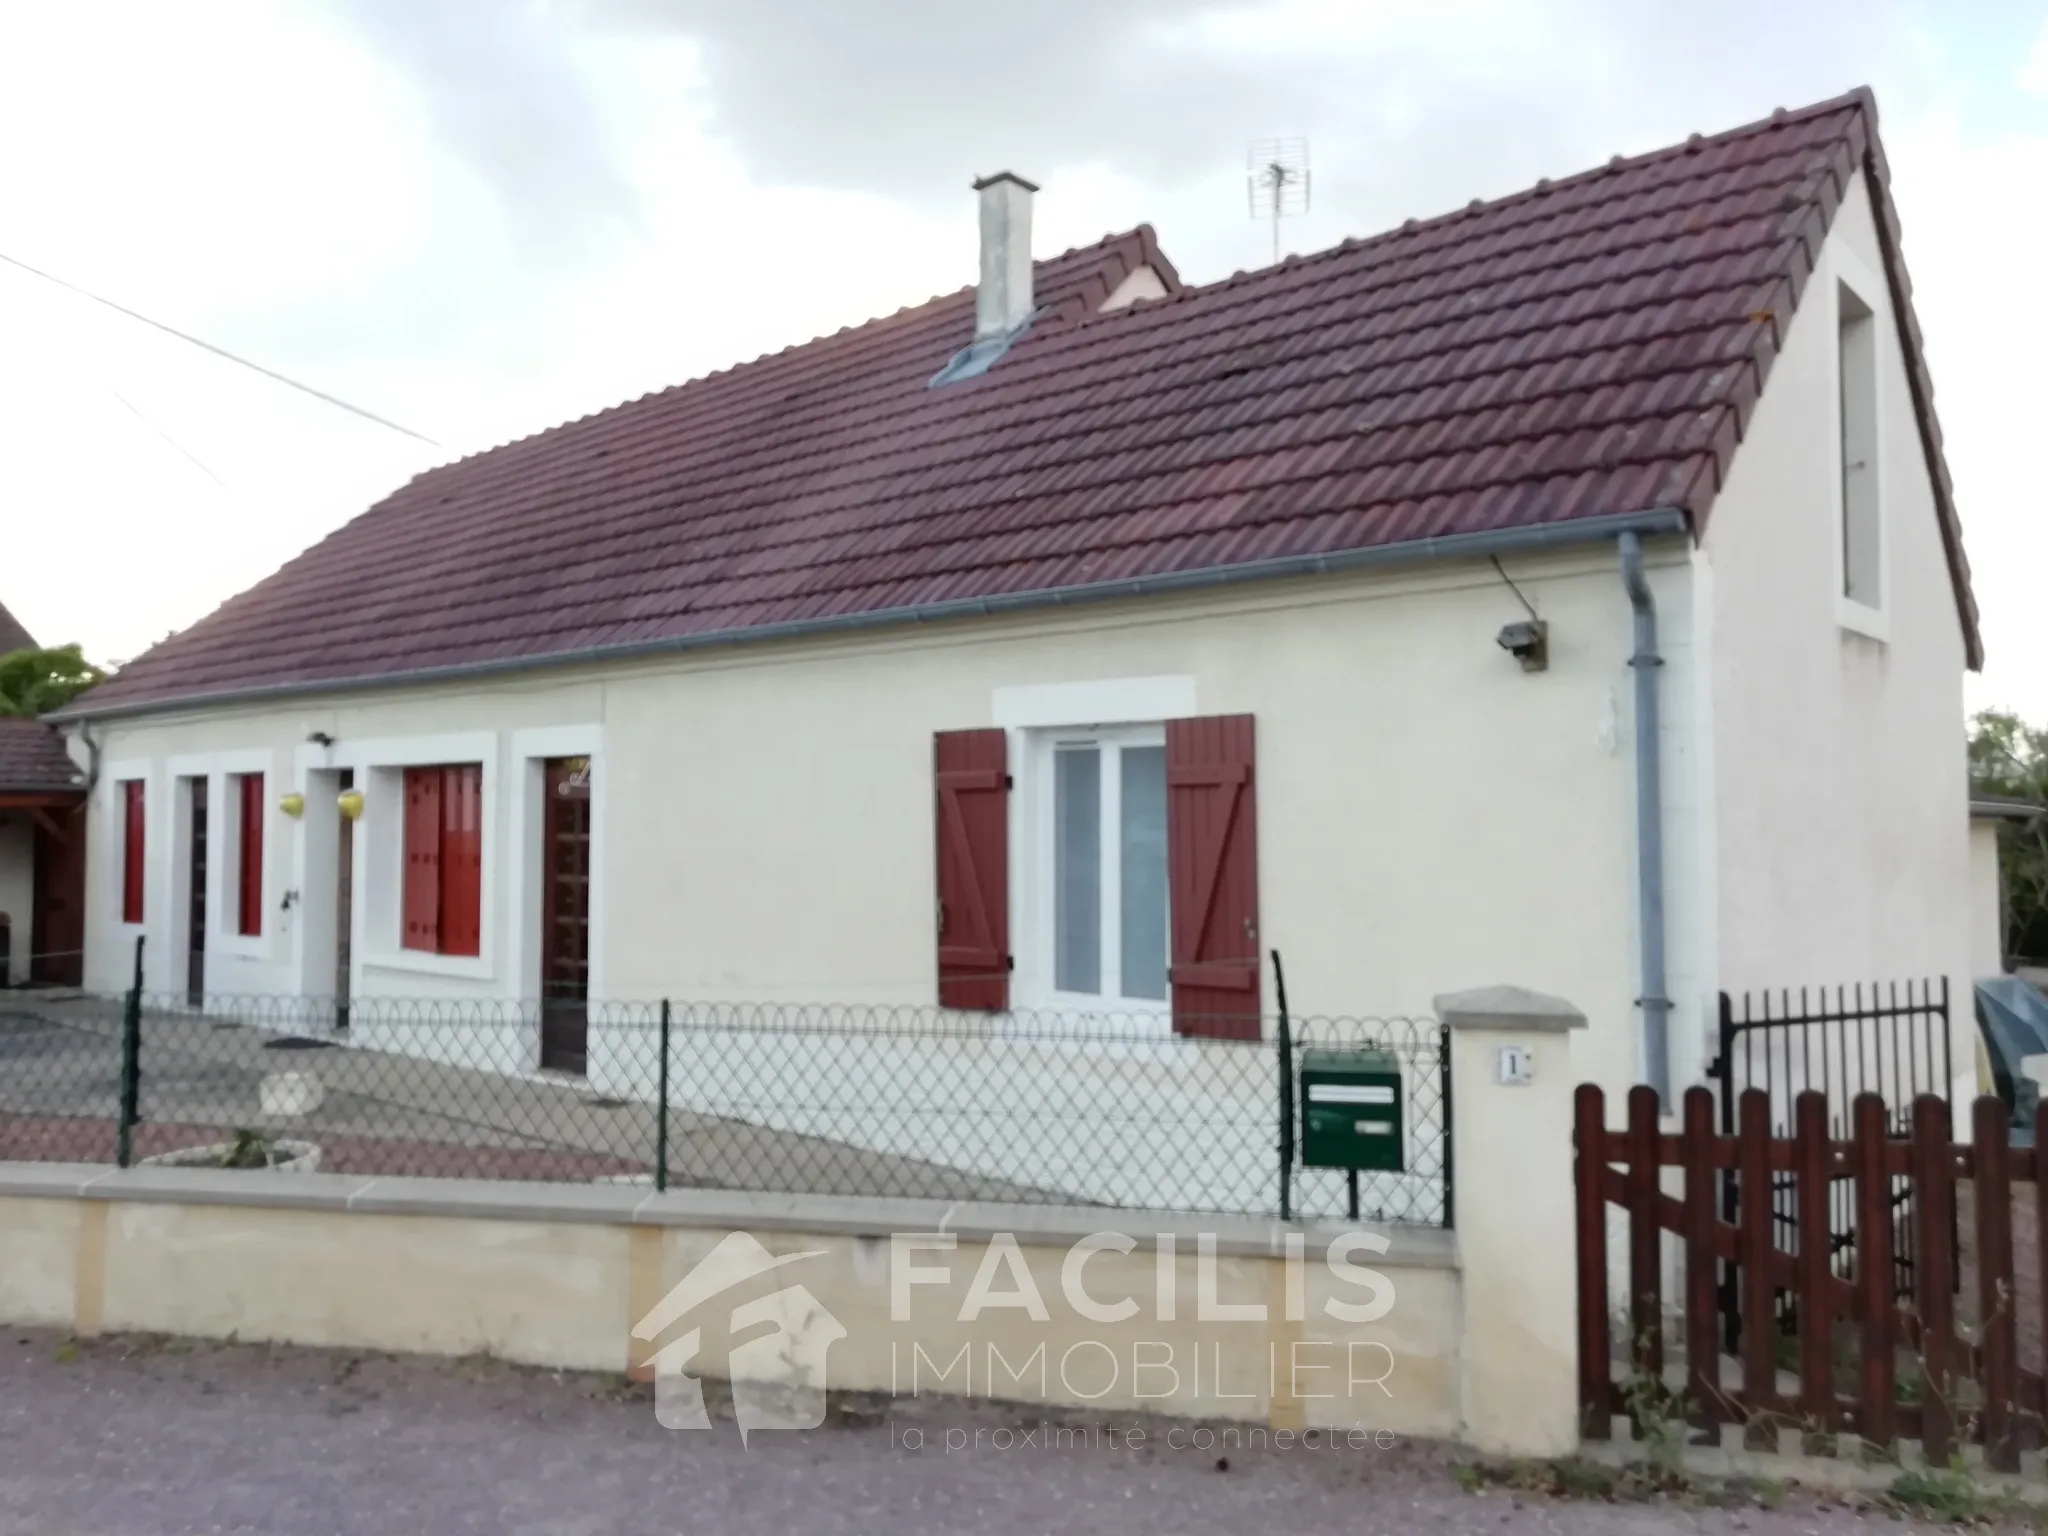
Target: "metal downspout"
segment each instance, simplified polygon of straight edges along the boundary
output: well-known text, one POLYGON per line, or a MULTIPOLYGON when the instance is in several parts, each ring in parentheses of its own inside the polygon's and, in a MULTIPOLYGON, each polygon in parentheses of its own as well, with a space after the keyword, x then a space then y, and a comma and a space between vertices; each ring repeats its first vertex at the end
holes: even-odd
POLYGON ((1639 934, 1639 1005, 1643 1018, 1645 1078, 1668 1107, 1671 1098, 1669 1058, 1669 999, 1667 995, 1664 858, 1660 740, 1661 722, 1657 617, 1654 599, 1644 571, 1641 533, 1629 529, 1618 536, 1622 576, 1633 612, 1633 649, 1629 664, 1633 671, 1639 934))
POLYGON ((89 719, 81 725, 80 734, 88 749, 89 759, 87 780, 85 788, 88 801, 97 786, 100 777, 102 758, 101 752, 102 744, 93 734, 91 723, 89 719))

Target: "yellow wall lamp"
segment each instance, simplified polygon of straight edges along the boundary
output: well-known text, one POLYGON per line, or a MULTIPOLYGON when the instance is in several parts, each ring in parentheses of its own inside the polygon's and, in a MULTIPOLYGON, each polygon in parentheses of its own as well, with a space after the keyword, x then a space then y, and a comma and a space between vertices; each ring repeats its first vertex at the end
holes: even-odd
POLYGON ((281 795, 278 802, 278 808, 284 815, 296 819, 304 813, 304 798, 300 793, 292 792, 281 795))
POLYGON ((337 805, 342 815, 352 821, 360 817, 364 807, 364 798, 361 791, 351 788, 340 793, 337 798, 337 805))

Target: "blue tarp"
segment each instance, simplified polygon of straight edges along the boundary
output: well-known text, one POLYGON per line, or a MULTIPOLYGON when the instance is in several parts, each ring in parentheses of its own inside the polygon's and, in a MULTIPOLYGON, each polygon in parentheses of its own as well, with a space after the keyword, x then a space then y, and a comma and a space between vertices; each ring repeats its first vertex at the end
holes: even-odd
POLYGON ((2048 1055, 2048 997, 2030 983, 2011 976, 1980 980, 1975 987, 1976 1014, 1990 1058, 1998 1094, 2013 1111, 2014 1139, 2031 1141, 2038 1087, 2023 1075, 2020 1062, 2027 1056, 2048 1055))

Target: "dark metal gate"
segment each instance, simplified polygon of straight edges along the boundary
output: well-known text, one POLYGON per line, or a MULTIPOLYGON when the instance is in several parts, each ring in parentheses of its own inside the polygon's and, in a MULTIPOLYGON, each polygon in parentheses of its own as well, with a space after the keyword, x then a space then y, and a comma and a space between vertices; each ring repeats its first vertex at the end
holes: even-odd
MULTIPOLYGON (((1769 1099, 1771 1135, 1784 1138, 1794 1134, 1794 1105, 1801 1092, 1814 1091, 1824 1095, 1830 1137, 1849 1139, 1853 1102, 1862 1093, 1881 1097, 1891 1136, 1908 1136, 1915 1099, 1930 1095, 1949 1103, 1954 1073, 1948 978, 1941 978, 1720 995, 1718 1053, 1707 1074, 1715 1081, 1720 1134, 1735 1135, 1737 1101, 1746 1090, 1762 1090, 1769 1099)), ((1910 1181, 1902 1176, 1892 1181, 1894 1296, 1910 1297, 1914 1288, 1915 1214, 1910 1181)), ((1852 1180, 1834 1181, 1828 1196, 1829 1250, 1838 1273, 1853 1256, 1857 1218, 1852 1180)), ((1799 1251, 1799 1208, 1791 1175, 1772 1174, 1773 1233, 1781 1251, 1799 1251)), ((1732 1350, 1739 1340, 1740 1316, 1733 1266, 1725 1266, 1720 1290, 1724 1337, 1732 1350)), ((1723 1212, 1730 1220, 1740 1204, 1739 1174, 1731 1170, 1721 1178, 1723 1212)))

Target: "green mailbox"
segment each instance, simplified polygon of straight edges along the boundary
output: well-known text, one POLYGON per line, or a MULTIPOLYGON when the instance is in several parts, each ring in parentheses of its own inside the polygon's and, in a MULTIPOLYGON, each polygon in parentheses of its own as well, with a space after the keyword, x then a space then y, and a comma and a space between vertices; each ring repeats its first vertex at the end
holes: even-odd
POLYGON ((1314 1049, 1303 1052, 1299 1073, 1302 1111, 1302 1159, 1303 1166, 1405 1172, 1402 1080, 1398 1060, 1392 1052, 1367 1049, 1314 1049))

